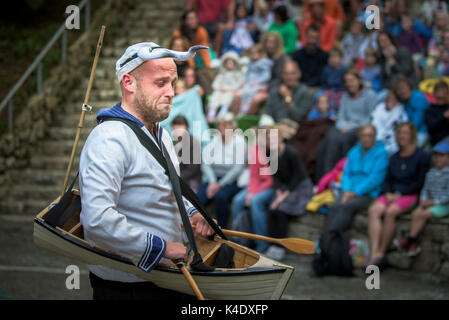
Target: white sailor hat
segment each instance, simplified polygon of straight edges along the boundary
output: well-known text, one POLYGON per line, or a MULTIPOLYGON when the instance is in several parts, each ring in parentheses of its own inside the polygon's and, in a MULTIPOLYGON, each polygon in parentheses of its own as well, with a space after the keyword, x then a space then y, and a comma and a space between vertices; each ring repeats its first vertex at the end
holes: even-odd
POLYGON ((197 50, 208 49, 208 47, 199 45, 190 47, 187 52, 176 51, 161 47, 153 42, 141 42, 133 45, 127 48, 124 54, 116 61, 116 74, 120 83, 123 75, 130 72, 140 66, 144 62, 148 60, 170 57, 176 60, 186 60, 194 57, 197 50))

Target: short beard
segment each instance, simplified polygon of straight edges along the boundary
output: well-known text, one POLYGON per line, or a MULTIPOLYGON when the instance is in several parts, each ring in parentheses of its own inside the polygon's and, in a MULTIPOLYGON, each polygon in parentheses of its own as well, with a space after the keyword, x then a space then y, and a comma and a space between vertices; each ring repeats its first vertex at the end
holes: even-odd
POLYGON ((157 104, 160 99, 155 99, 142 94, 142 90, 139 83, 137 83, 137 92, 134 99, 134 106, 137 113, 144 123, 146 125, 153 124, 165 120, 169 115, 170 108, 167 113, 165 110, 157 110, 157 104))

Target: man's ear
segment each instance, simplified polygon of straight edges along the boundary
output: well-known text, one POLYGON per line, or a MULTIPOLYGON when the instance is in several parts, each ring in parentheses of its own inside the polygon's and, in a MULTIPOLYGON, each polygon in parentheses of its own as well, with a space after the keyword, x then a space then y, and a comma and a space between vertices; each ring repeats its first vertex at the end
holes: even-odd
POLYGON ((136 78, 132 75, 128 73, 123 75, 121 83, 122 83, 122 86, 125 91, 130 93, 134 93, 136 92, 137 82, 136 78))

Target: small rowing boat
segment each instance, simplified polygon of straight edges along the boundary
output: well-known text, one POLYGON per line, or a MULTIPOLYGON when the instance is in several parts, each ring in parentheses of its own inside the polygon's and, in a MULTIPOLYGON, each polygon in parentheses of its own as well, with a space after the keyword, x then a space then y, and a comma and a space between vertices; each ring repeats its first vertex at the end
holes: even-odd
MULTIPOLYGON (((240 299, 280 299, 292 275, 294 268, 268 258, 248 248, 216 236, 213 240, 197 239, 197 246, 205 264, 212 267, 219 249, 225 243, 234 248, 234 268, 217 268, 211 272, 190 271, 205 298, 214 300, 223 299, 229 300, 240 299)), ((149 273, 145 273, 129 261, 115 253, 99 247, 84 240, 83 233, 83 227, 80 221, 80 209, 76 210, 61 226, 54 227, 46 222, 47 214, 52 207, 60 201, 59 197, 37 215, 34 221, 34 241, 37 246, 92 265, 102 265, 133 274, 145 280, 151 281, 159 286, 192 295, 192 289, 185 280, 179 268, 174 265, 158 265, 149 273)), ((79 200, 80 195, 78 190, 72 189, 70 203, 79 200)))

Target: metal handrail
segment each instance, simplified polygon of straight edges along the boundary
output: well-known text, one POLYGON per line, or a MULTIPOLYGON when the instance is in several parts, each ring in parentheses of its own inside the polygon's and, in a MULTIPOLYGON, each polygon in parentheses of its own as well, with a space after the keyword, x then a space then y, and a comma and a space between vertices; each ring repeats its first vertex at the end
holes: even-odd
MULTIPOLYGON (((7 104, 8 106, 8 131, 12 133, 13 121, 13 106, 12 99, 17 92, 33 71, 37 68, 37 90, 39 93, 42 89, 42 61, 56 41, 62 36, 62 43, 61 62, 64 63, 67 55, 67 34, 66 23, 64 22, 58 29, 24 73, 0 103, 0 113, 7 104)), ((86 7, 85 22, 85 32, 88 30, 90 22, 90 0, 83 0, 77 5, 80 13, 83 8, 86 7)))

